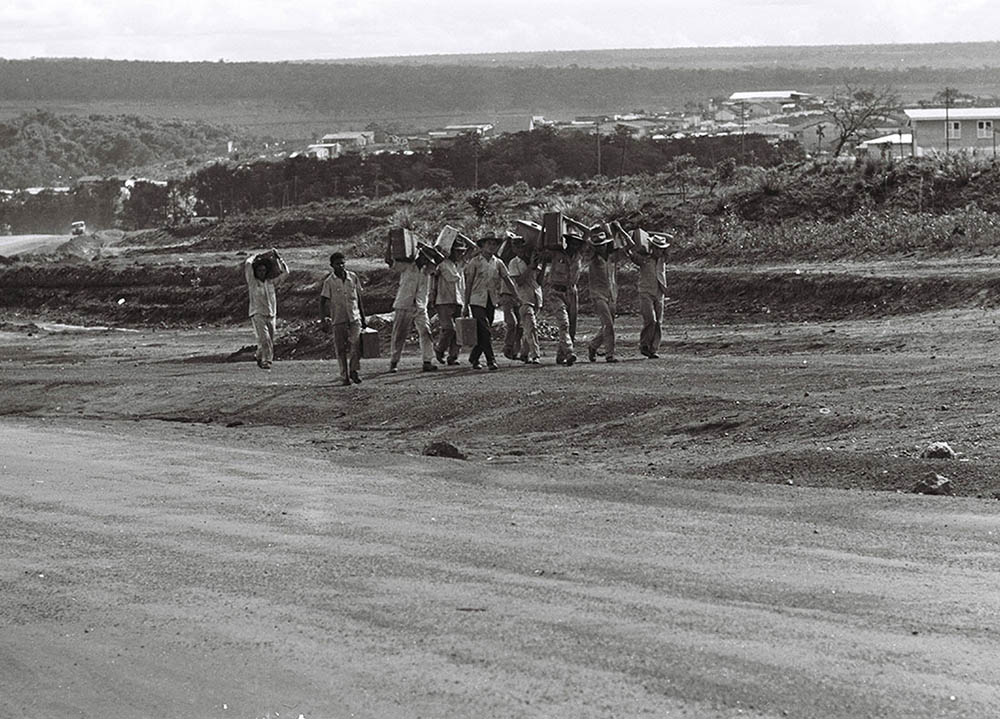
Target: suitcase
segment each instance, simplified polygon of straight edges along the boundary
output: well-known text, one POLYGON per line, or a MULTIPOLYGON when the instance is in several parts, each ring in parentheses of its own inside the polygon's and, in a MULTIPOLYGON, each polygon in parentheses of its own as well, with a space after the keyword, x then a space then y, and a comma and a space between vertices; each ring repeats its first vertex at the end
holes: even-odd
POLYGON ((371 328, 366 328, 361 331, 361 357, 365 359, 371 359, 380 357, 380 341, 378 332, 371 328))
POLYGON ((564 250, 566 246, 564 235, 565 231, 565 224, 562 213, 557 212, 546 212, 543 216, 543 249, 553 249, 564 250))
POLYGON ((470 317, 463 317, 455 319, 457 340, 459 344, 465 347, 473 347, 478 343, 477 330, 477 324, 475 319, 470 317))
POLYGON ((272 280, 278 277, 281 273, 276 254, 270 251, 256 255, 253 261, 253 265, 263 264, 268 269, 264 280, 272 280))
POLYGON ((408 229, 402 228, 392 228, 389 232, 389 245, 390 255, 393 261, 414 260, 417 254, 416 238, 408 229))
POLYGON ((523 238, 529 247, 533 250, 540 250, 542 247, 542 226, 532 221, 520 220, 515 220, 515 233, 523 238))

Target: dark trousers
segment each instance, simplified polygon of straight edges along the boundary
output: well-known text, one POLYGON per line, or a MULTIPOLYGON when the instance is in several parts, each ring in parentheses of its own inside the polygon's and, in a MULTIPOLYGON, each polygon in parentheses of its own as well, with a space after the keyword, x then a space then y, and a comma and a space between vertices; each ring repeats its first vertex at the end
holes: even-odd
POLYGON ((477 344, 472 350, 469 357, 470 362, 477 362, 481 356, 485 355, 488 364, 495 364, 495 357, 493 351, 491 339, 491 329, 493 322, 495 310, 494 306, 489 299, 486 307, 471 305, 471 312, 476 321, 477 327, 477 344))

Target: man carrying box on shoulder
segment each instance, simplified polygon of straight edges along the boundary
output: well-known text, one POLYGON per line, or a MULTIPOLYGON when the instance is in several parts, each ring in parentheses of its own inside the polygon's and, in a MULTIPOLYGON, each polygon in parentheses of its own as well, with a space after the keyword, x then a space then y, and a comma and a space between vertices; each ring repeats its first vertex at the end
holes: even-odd
POLYGON ((336 252, 330 256, 330 264, 333 270, 325 279, 321 290, 320 307, 324 332, 332 333, 333 344, 340 367, 342 385, 360 384, 360 334, 366 323, 358 277, 354 272, 347 271, 344 253, 336 252))
POLYGON ((244 263, 244 270, 249 296, 249 315, 256 334, 257 346, 255 357, 258 367, 270 371, 273 361, 274 337, 276 329, 276 296, 274 282, 276 278, 288 273, 288 266, 273 247, 268 252, 251 255, 244 263))

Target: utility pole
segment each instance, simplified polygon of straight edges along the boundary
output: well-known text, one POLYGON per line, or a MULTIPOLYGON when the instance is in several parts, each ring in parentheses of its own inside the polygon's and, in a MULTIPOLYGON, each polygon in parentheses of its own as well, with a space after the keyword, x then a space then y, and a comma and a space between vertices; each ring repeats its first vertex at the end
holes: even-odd
POLYGON ((946 88, 944 92, 945 110, 946 138, 946 153, 950 152, 950 136, 951 132, 950 121, 950 105, 951 95, 950 88, 946 88))
POLYGON ((597 166, 596 175, 600 177, 601 171, 601 143, 600 120, 595 120, 596 136, 596 162, 597 166))
POLYGON ((745 109, 746 101, 741 99, 740 104, 741 136, 740 151, 741 163, 744 162, 745 157, 745 109))

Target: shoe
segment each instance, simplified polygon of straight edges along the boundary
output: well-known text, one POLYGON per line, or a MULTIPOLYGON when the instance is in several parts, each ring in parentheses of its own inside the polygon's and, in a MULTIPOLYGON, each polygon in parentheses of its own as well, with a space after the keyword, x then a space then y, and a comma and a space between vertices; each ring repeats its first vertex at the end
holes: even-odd
POLYGON ((352 383, 350 379, 342 379, 341 381, 341 385, 344 386, 350 386, 352 383))
POLYGON ((356 384, 360 384, 362 381, 357 371, 350 372, 350 380, 356 384))
POLYGON ((437 366, 430 362, 424 362, 422 366, 422 372, 430 372, 437 371, 437 366))
POLYGON ((270 362, 265 361, 260 364, 261 368, 265 370, 270 370, 272 367, 272 363, 270 362))
POLYGON ((555 361, 557 365, 562 365, 566 363, 565 357, 561 355, 557 355, 555 361))
POLYGON ((458 365, 459 361, 457 357, 450 357, 448 358, 447 359, 447 365, 452 366, 458 365))
POLYGON ((490 363, 487 367, 489 371, 495 371, 499 370, 499 366, 494 363, 490 363))
POLYGON ((541 363, 539 357, 535 357, 528 360, 527 361, 528 364, 536 365, 540 365, 541 363))
POLYGON ((529 359, 527 355, 522 354, 517 359, 523 363, 527 363, 529 359))
POLYGON ((588 348, 588 359, 590 363, 596 362, 597 354, 596 349, 592 348, 588 348))
POLYGON ((648 349, 644 347, 640 347, 640 353, 644 356, 649 357, 650 353, 648 349))
POLYGON ((398 368, 396 363, 394 362, 392 363, 391 363, 389 367, 389 371, 390 373, 394 373, 398 372, 398 368))
POLYGON ((435 357, 438 363, 443 365, 444 363, 445 365, 445 359, 442 351, 435 350, 435 357))
POLYGON ((472 360, 471 357, 469 361, 472 368, 477 370, 482 368, 482 366, 478 360, 472 360))
POLYGON ((255 358, 256 363, 259 368, 263 369, 263 361, 259 358, 255 358))
POLYGON ((659 359, 659 355, 654 352, 649 352, 647 355, 648 359, 659 359))
POLYGON ((571 354, 566 358, 565 362, 566 366, 570 366, 574 364, 577 360, 577 356, 575 354, 571 354))
POLYGON ((616 363, 620 361, 616 358, 612 356, 608 356, 605 361, 608 363, 616 363))

